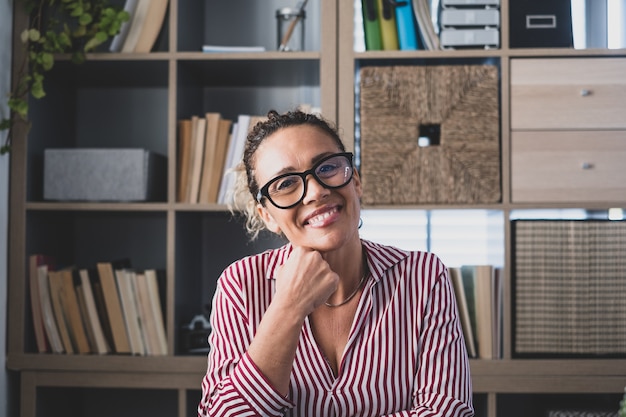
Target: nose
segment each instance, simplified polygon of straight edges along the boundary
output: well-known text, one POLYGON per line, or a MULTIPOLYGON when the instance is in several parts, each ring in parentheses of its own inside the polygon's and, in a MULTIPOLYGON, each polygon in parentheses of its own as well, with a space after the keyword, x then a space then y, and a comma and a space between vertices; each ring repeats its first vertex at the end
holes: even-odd
POLYGON ((325 187, 312 175, 308 175, 305 179, 305 187, 303 201, 303 205, 311 202, 318 201, 324 198, 330 194, 330 189, 325 187))

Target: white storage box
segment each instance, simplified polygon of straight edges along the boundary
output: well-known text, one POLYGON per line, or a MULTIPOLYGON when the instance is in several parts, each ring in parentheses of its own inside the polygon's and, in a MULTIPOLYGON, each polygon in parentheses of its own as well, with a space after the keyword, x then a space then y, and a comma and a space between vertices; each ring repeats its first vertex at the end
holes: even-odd
POLYGON ((143 149, 84 149, 45 149, 44 154, 44 199, 49 200, 74 201, 156 201, 164 200, 166 196, 166 157, 143 149))

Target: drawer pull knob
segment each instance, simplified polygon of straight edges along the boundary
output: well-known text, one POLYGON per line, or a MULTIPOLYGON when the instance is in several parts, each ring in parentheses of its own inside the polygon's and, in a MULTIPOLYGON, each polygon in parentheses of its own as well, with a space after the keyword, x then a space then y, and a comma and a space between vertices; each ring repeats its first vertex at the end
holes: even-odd
POLYGON ((593 163, 588 162, 584 162, 581 164, 581 168, 584 170, 589 170, 594 168, 594 167, 593 163))
POLYGON ((592 91, 588 89, 582 89, 580 93, 582 97, 590 96, 592 93, 592 91))

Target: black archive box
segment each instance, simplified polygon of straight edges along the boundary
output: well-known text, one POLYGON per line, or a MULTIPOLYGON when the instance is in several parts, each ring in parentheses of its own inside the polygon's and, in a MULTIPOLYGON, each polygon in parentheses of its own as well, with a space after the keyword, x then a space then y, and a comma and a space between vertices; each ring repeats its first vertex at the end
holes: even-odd
POLYGON ((569 47, 573 47, 572 17, 570 0, 514 0, 509 3, 510 47, 515 48, 569 47))

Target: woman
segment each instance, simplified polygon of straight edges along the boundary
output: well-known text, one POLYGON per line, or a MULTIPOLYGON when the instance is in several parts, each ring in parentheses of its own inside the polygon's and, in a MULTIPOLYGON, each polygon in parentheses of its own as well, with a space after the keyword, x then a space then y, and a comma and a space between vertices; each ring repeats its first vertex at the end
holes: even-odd
POLYGON ((280 248, 242 259, 229 266, 220 277, 212 308, 207 372, 202 384, 203 395, 199 407, 200 416, 385 416, 473 416, 471 385, 468 361, 452 288, 446 268, 436 256, 423 252, 410 252, 361 240, 359 236, 361 180, 335 129, 321 118, 297 111, 281 115, 271 110, 266 121, 258 123, 248 136, 243 159, 245 185, 238 187, 238 201, 244 201, 248 230, 255 236, 263 227, 286 238, 289 243, 280 248))

